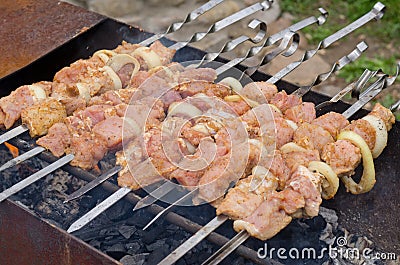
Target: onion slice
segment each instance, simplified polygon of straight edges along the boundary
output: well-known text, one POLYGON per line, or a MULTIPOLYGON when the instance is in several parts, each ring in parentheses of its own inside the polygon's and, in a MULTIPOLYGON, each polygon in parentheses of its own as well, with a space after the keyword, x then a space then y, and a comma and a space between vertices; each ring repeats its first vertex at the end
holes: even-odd
POLYGON ((140 56, 146 63, 149 69, 162 65, 161 59, 160 59, 159 55, 148 47, 139 47, 131 54, 134 56, 140 56))
POLYGON ((321 194, 323 199, 329 199, 333 198, 335 194, 336 194, 339 187, 339 179, 337 175, 329 165, 321 161, 311 161, 308 166, 308 169, 312 172, 319 173, 322 177, 322 194, 321 194))
POLYGON ((110 66, 104 66, 103 69, 109 76, 113 83, 115 91, 116 90, 122 89, 122 83, 119 77, 115 72, 110 66))
POLYGON ((118 53, 114 53, 116 52, 110 50, 102 49, 103 50, 99 50, 94 53, 93 56, 97 56, 105 63, 107 63, 110 57, 114 56, 118 53))
POLYGON ((40 85, 36 85, 35 84, 31 85, 28 85, 29 90, 34 100, 35 101, 47 98, 46 92, 44 90, 40 85))
POLYGON ((285 153, 296 152, 303 152, 307 151, 306 149, 300 146, 293 142, 290 142, 284 145, 280 148, 280 151, 285 154, 285 153))
POLYGON ((374 147, 371 151, 372 153, 373 158, 377 158, 383 151, 387 144, 388 136, 388 134, 386 126, 383 120, 378 117, 372 115, 368 115, 364 117, 361 119, 368 121, 375 130, 376 135, 376 139, 374 147))
POLYGON ((235 78, 231 77, 227 77, 223 79, 219 82, 219 84, 223 84, 229 86, 234 92, 239 93, 243 88, 242 83, 241 85, 240 81, 235 78))
POLYGON ((107 63, 107 66, 111 67, 114 71, 114 72, 118 72, 121 68, 127 64, 133 64, 134 67, 131 77, 135 75, 140 69, 140 65, 139 61, 135 58, 127 54, 117 54, 109 59, 107 63))
POLYGON ((174 102, 169 106, 168 111, 168 116, 171 116, 179 114, 184 116, 188 116, 189 118, 193 118, 197 116, 199 116, 203 114, 202 111, 193 105, 186 102, 174 102))
POLYGON ((76 86, 79 92, 79 96, 85 100, 87 104, 89 102, 91 98, 90 93, 90 89, 86 83, 76 83, 76 86))
POLYGON ((363 138, 356 133, 352 131, 342 131, 337 138, 339 140, 347 140, 358 147, 361 152, 363 163, 363 174, 359 183, 358 184, 350 177, 346 176, 342 176, 341 178, 345 185, 348 191, 349 191, 353 194, 361 194, 370 191, 373 187, 376 181, 375 176, 374 162, 373 159, 372 154, 367 144, 363 138))
POLYGON ((288 125, 295 131, 298 129, 298 125, 294 122, 292 120, 286 119, 285 119, 288 125))

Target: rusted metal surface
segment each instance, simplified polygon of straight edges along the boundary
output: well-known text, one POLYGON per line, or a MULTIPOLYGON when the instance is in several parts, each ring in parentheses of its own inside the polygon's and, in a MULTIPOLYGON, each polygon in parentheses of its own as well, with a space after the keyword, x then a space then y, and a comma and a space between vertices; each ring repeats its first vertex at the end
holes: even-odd
POLYGON ((96 14, 60 1, 52 0, 2 0, 0 3, 0 20, 1 24, 0 31, 0 45, 1 49, 0 58, 0 78, 5 76, 23 67, 64 43, 86 29, 91 27, 105 18, 103 16, 96 14))
POLYGON ((4 265, 13 264, 23 265, 27 264, 31 265, 56 264, 74 265, 79 264, 119 265, 120 263, 105 255, 79 239, 68 234, 64 231, 44 221, 30 213, 15 203, 8 200, 1 203, 0 208, 0 264, 4 265))

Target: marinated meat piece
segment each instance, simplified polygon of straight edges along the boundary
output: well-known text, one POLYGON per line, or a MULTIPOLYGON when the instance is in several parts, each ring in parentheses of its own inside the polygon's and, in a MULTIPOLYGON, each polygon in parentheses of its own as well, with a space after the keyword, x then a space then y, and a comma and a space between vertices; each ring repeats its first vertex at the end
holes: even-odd
POLYGON ((213 82, 217 77, 216 71, 214 69, 210 68, 197 68, 193 69, 186 69, 182 72, 179 75, 178 82, 180 83, 198 80, 213 82))
POLYGON ((18 88, 9 95, 0 99, 0 108, 2 112, 2 123, 8 130, 19 119, 23 110, 28 107, 31 106, 39 100, 44 99, 48 96, 51 89, 51 82, 41 82, 31 85, 25 85, 18 88))
POLYGON ((385 124, 388 131, 391 130, 392 126, 395 122, 395 117, 393 113, 388 109, 384 107, 379 103, 376 103, 374 107, 370 113, 370 115, 371 115, 375 116, 383 120, 385 124))
POLYGON ((302 102, 301 98, 295 95, 288 95, 284 90, 279 92, 271 99, 270 103, 274 105, 280 110, 281 110, 283 114, 286 110, 287 110, 295 106, 297 106, 301 104, 302 102))
POLYGON ((132 96, 133 96, 136 91, 135 89, 129 89, 128 88, 124 89, 116 90, 112 91, 108 91, 98 96, 92 97, 89 102, 87 106, 98 105, 113 105, 111 106, 117 105, 122 103, 129 104, 130 104, 132 96))
POLYGON ((251 109, 251 108, 246 101, 241 98, 237 99, 239 100, 231 101, 226 101, 227 104, 232 108, 232 112, 234 112, 239 116, 243 115, 244 114, 251 109))
POLYGON ((285 189, 277 193, 271 194, 276 198, 277 198, 281 199, 282 205, 282 207, 287 214, 291 215, 295 215, 300 212, 298 211, 303 208, 304 208, 306 204, 305 199, 302 194, 297 191, 294 190, 289 188, 290 189, 285 189))
POLYGON ((134 52, 137 48, 142 47, 141 45, 137 44, 132 44, 125 41, 122 41, 121 45, 118 45, 113 51, 119 54, 130 54, 134 52))
POLYGON ((275 150, 273 154, 273 155, 267 157, 263 159, 259 162, 259 165, 262 166, 266 167, 272 174, 278 178, 279 184, 279 188, 282 189, 285 185, 287 181, 290 177, 290 170, 285 161, 282 154, 280 150, 275 150))
POLYGON ((277 198, 273 196, 268 196, 267 198, 252 214, 241 220, 236 220, 233 224, 234 230, 238 232, 245 230, 252 236, 257 238, 261 240, 266 240, 271 238, 284 228, 291 222, 292 218, 285 212, 283 208, 281 199, 277 198))
POLYGON ((137 88, 141 86, 152 74, 147 71, 140 71, 137 73, 131 78, 130 83, 130 87, 135 88, 137 88))
POLYGON ((127 116, 124 118, 133 120, 139 127, 142 131, 146 128, 150 128, 159 125, 161 120, 163 120, 165 116, 164 110, 164 106, 161 100, 153 99, 155 98, 148 97, 137 101, 132 105, 128 105, 126 110, 127 116))
POLYGON ((275 137, 276 144, 276 148, 278 149, 285 144, 293 140, 294 130, 288 123, 285 119, 278 117, 276 117, 273 122, 271 121, 269 125, 271 126, 275 125, 276 131, 267 130, 266 127, 268 124, 264 123, 261 127, 263 133, 268 135, 274 139, 275 137))
POLYGON ((376 137, 375 129, 368 121, 361 119, 357 120, 352 121, 350 125, 346 126, 343 130, 353 131, 354 132, 361 136, 365 141, 370 149, 371 150, 373 149, 375 145, 376 137))
POLYGON ((164 106, 164 110, 167 111, 169 106, 174 102, 178 102, 178 101, 182 100, 182 98, 180 94, 176 91, 172 90, 170 90, 161 96, 160 100, 163 102, 164 106))
POLYGON ((58 157, 62 156, 65 152, 65 151, 69 146, 71 142, 71 138, 72 136, 69 131, 67 126, 63 123, 57 123, 50 127, 47 135, 40 138, 35 142, 39 145, 43 147, 50 151, 54 156, 58 157))
POLYGON ((166 80, 156 75, 153 75, 147 79, 142 83, 138 89, 137 97, 138 96, 139 98, 139 94, 142 97, 149 97, 158 98, 160 97, 168 91, 171 87, 166 80))
POLYGON ((294 121, 295 123, 300 124, 305 122, 310 123, 316 118, 316 114, 315 107, 314 103, 308 102, 304 102, 299 105, 292 107, 289 109, 285 111, 285 117, 290 120, 294 121))
POLYGON ((176 50, 170 49, 164 46, 161 42, 157 40, 152 44, 150 45, 150 49, 154 51, 157 55, 159 55, 162 65, 167 65, 170 63, 176 52, 176 50))
POLYGON ((84 122, 88 128, 91 128, 97 124, 105 119, 105 112, 109 109, 113 107, 109 105, 94 105, 86 108, 85 109, 74 112, 73 116, 84 122))
POLYGON ((354 174, 354 169, 357 167, 361 160, 361 156, 360 149, 348 141, 346 140, 339 140, 335 142, 326 145, 322 152, 321 157, 326 163, 330 165, 334 172, 339 176, 349 176, 354 174))
MULTIPOLYGON (((106 119, 96 124, 92 129, 94 134, 105 143, 108 150, 116 150, 121 148, 122 146, 123 118, 116 116, 106 119)), ((128 137, 131 138, 135 135, 133 134, 129 135, 125 134, 126 130, 124 130, 124 136, 126 141, 128 137)))
POLYGON ((299 166, 296 170, 292 175, 287 185, 287 189, 291 189, 299 193, 303 196, 305 202, 303 216, 308 217, 312 217, 317 216, 319 211, 319 207, 322 202, 321 193, 321 182, 319 176, 315 175, 304 166, 299 166))
POLYGON ((262 104, 268 103, 275 95, 277 93, 278 93, 277 87, 273 84, 266 82, 261 81, 263 82, 252 82, 244 86, 242 90, 241 90, 239 94, 243 96, 259 103, 262 104))
POLYGON ((328 131, 335 140, 340 131, 344 128, 349 125, 349 122, 342 114, 334 112, 330 112, 318 117, 311 122, 312 124, 321 126, 323 128, 328 131))
POLYGON ((155 169, 151 159, 146 159, 146 160, 134 166, 124 167, 118 174, 117 182, 119 186, 124 187, 128 187, 132 189, 132 190, 136 190, 157 182, 163 179, 159 174, 159 172, 155 169))
POLYGON ((89 133, 82 133, 77 136, 74 135, 71 139, 69 148, 67 148, 66 153, 74 154, 74 159, 69 163, 73 166, 76 166, 85 169, 91 169, 96 166, 99 161, 104 157, 107 152, 107 143, 101 139, 97 139, 93 134, 89 133))
POLYGON ((307 149, 313 150, 314 149, 318 150, 319 154, 322 154, 323 149, 327 144, 335 142, 330 133, 326 130, 318 125, 315 125, 307 123, 303 123, 294 133, 293 140, 295 143, 307 149))
POLYGON ((287 165, 291 170, 292 172, 296 170, 297 170, 298 166, 303 166, 307 167, 310 162, 313 161, 320 161, 320 158, 318 150, 309 150, 305 149, 304 151, 294 151, 287 153, 283 153, 283 157, 287 165))
POLYGON ((21 114, 22 123, 26 125, 29 129, 29 132, 31 137, 41 136, 47 134, 48 130, 53 124, 61 122, 67 117, 66 111, 64 106, 55 99, 51 98, 46 98, 35 103, 35 104, 24 109, 21 114))
POLYGON ((230 88, 227 86, 220 84, 215 84, 207 81, 197 80, 196 81, 192 81, 178 84, 178 85, 173 88, 178 91, 184 99, 185 98, 190 96, 194 96, 196 94, 203 93, 207 95, 208 96, 215 96, 220 98, 224 98, 226 96, 230 94, 230 88))
POLYGON ((71 84, 76 83, 81 81, 84 76, 88 76, 89 71, 92 71, 93 69, 97 69, 105 65, 104 64, 101 60, 98 60, 94 57, 93 56, 91 60, 85 60, 81 59, 76 61, 69 66, 63 68, 55 74, 54 79, 55 82, 66 84, 71 84))
POLYGON ((130 82, 134 68, 134 65, 132 64, 126 64, 120 68, 116 73, 121 81, 122 85, 122 88, 126 88, 130 83, 130 82))
POLYGON ((186 187, 195 187, 197 186, 200 179, 204 173, 204 170, 194 171, 186 170, 179 168, 170 174, 170 179, 175 179, 182 185, 186 187))
POLYGON ((68 116, 77 110, 84 109, 87 104, 87 99, 90 95, 89 88, 87 88, 86 94, 81 95, 78 88, 74 85, 67 85, 62 83, 58 83, 54 82, 53 85, 53 89, 51 95, 51 97, 56 99, 65 106, 66 111, 68 116))

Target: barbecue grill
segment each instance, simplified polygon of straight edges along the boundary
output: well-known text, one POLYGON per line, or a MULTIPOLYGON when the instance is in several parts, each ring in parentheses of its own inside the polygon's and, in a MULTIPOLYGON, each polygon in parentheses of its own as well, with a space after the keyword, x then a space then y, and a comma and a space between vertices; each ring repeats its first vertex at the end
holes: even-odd
MULTIPOLYGON (((73 219, 67 221, 44 218, 15 201, 26 202, 35 190, 25 193, 21 192, 1 203, 0 212, 0 264, 71 264, 119 264, 117 260, 125 252, 114 246, 103 254, 98 246, 108 240, 116 240, 110 235, 97 237, 104 241, 93 240, 93 235, 104 230, 98 228, 117 226, 124 222, 126 230, 129 222, 147 220, 169 206, 162 202, 155 203, 135 214, 128 223, 121 221, 130 217, 125 213, 111 218, 116 220, 93 221, 89 228, 70 234, 66 232, 73 219)), ((396 229, 400 224, 400 217, 397 211, 400 205, 398 183, 397 178, 400 174, 400 167, 394 162, 400 159, 399 150, 400 125, 397 121, 389 134, 388 145, 382 155, 374 161, 377 174, 377 182, 373 190, 365 194, 356 196, 346 193, 342 186, 334 199, 322 202, 324 207, 335 210, 339 217, 338 224, 360 238, 364 236, 371 240, 377 250, 400 254, 400 235, 396 229)), ((97 50, 114 48, 124 40, 131 43, 138 43, 150 38, 152 34, 113 20, 88 13, 88 28, 74 37, 68 36, 68 42, 55 44, 56 48, 48 52, 39 59, 2 78, 0 82, 1 96, 8 94, 19 86, 43 80, 50 80, 59 69, 81 58, 87 58, 97 50)), ((216 215, 211 205, 204 205, 197 207, 182 207, 166 214, 163 222, 147 233, 135 231, 129 236, 129 232, 120 232, 128 243, 131 238, 151 237, 148 241, 154 243, 155 236, 171 224, 180 228, 170 233, 181 233, 187 237, 180 240, 182 242, 200 229, 216 215)), ((319 217, 313 219, 294 222, 279 235, 268 241, 273 247, 283 245, 301 247, 298 242, 318 241, 316 248, 321 248, 319 238, 331 219, 319 217)), ((259 264, 297 264, 296 260, 288 261, 260 258, 256 251, 264 246, 264 242, 252 239, 236 249, 235 253, 227 263, 237 259, 241 262, 253 262, 259 264), (239 259, 239 255, 247 260, 239 259)), ((118 185, 111 179, 92 191, 86 203, 84 198, 78 201, 82 206, 82 212, 74 214, 78 218, 111 193, 118 190, 118 185)), ((227 242, 235 234, 228 223, 205 237, 212 245, 202 247, 212 253, 227 242)), ((174 61, 182 62, 202 59, 206 52, 186 46, 176 53, 174 61)), ((86 182, 96 179, 96 174, 66 164, 62 169, 70 177, 86 182)), ((26 133, 8 141, 22 151, 32 150, 34 142, 26 133)), ((311 91, 305 95, 303 99, 317 104, 331 99, 325 96, 311 91)), ((346 103, 339 102, 321 110, 318 115, 332 110, 341 113, 349 107, 346 103)), ((165 256, 178 246, 172 244, 162 252, 155 252, 163 246, 159 243, 147 248, 147 253, 153 252, 165 256)), ((140 192, 131 192, 125 197, 126 203, 136 204, 146 193, 140 192)), ((291 93, 299 89, 295 85, 282 81, 278 77, 277 86, 291 93)), ((37 155, 39 161, 45 161, 43 165, 55 162, 57 158, 46 152, 37 155)), ((11 174, 20 178, 25 177, 31 165, 13 170, 11 174)), ((256 71, 252 76, 253 81, 268 80, 272 77, 256 71)), ((103 168, 112 167, 113 157, 106 157, 107 162, 103 168)), ((175 44, 170 39, 162 38, 162 43, 168 46, 175 44)), ((320 44, 319 50, 329 46, 332 39, 320 44)), ((322 264, 328 257, 318 261, 308 260, 311 264, 322 264)), ((146 259, 151 264, 149 254, 136 262, 140 263, 146 259)), ((203 262, 208 256, 202 256, 192 263, 203 262)), ((361 110, 353 118, 361 117, 367 111, 361 110)), ((324 217, 335 215, 327 209, 324 217)), ((216 61, 223 63, 228 62, 219 56, 216 61)), ((153 258, 152 262, 159 262, 163 257, 153 258)), ((310 51, 301 60, 314 55, 310 51)), ((36 187, 36 191, 47 184, 45 182, 36 187)), ((245 66, 237 66, 242 71, 246 70, 245 66)), ((324 81, 323 75, 316 82, 324 81)), ((75 14, 77 9, 61 4, 73 9, 75 14)), ((6 183, 4 189, 10 185, 6 183)))

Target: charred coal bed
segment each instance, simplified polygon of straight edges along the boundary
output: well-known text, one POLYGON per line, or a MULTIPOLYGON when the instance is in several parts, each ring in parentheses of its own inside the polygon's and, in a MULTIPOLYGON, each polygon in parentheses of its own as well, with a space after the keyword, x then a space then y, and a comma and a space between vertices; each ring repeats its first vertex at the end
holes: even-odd
MULTIPOLYGON (((192 235, 182 228, 163 219, 154 224, 146 230, 141 229, 155 216, 145 209, 132 213, 133 204, 123 199, 86 226, 72 234, 123 264, 156 264, 175 249, 192 235)), ((346 230, 339 227, 337 222, 338 218, 334 211, 322 207, 319 217, 308 220, 302 219, 293 221, 290 225, 273 238, 265 242, 254 239, 247 240, 245 245, 253 250, 258 251, 262 262, 266 264, 352 264, 339 262, 348 262, 352 259, 343 255, 332 260, 329 254, 328 248, 337 246, 336 238, 345 236, 348 241, 348 247, 373 248, 372 242, 365 238, 347 234, 346 230), (314 249, 316 257, 313 253, 306 254, 306 249, 314 249), (287 253, 278 253, 279 248, 285 249, 287 253)), ((97 204, 111 194, 100 187, 75 200, 64 204, 67 195, 85 185, 86 181, 78 178, 63 170, 58 170, 34 184, 29 186, 15 195, 10 199, 23 205, 42 219, 60 228, 65 230, 76 220, 97 204)), ((34 158, 1 172, 0 184, 2 191, 48 164, 48 163, 38 158, 34 158)), ((215 210, 208 204, 195 207, 177 207, 174 212, 203 226, 215 216, 215 210)), ((203 240, 199 245, 190 251, 175 264, 200 264, 220 247, 206 240, 203 240)), ((254 262, 246 259, 235 253, 225 259, 221 264, 254 264, 254 262)), ((231 222, 227 222, 215 231, 229 238, 235 235, 231 222)), ((13 158, 10 151, 3 145, 0 149, 0 165, 13 158)), ((101 166, 105 169, 112 164, 113 159, 110 155, 108 162, 102 162, 101 166)), ((353 264, 362 264, 365 260, 356 259, 353 264)), ((384 264, 377 261, 367 261, 367 264, 384 264)), ((109 181, 115 183, 115 178, 109 181)), ((158 204, 165 207, 163 203, 158 204)))

